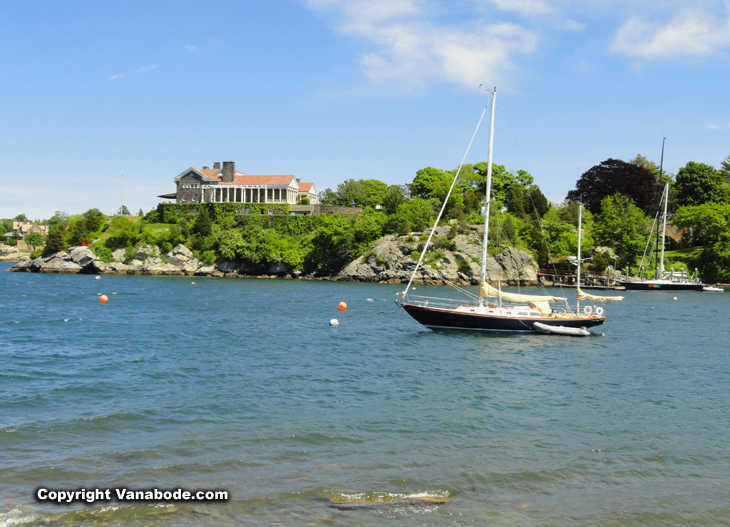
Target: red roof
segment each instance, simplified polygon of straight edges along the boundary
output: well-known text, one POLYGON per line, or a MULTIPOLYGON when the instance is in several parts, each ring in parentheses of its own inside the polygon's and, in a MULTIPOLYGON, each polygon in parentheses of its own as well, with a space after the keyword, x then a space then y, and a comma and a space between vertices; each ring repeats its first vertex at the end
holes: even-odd
POLYGON ((314 184, 311 182, 300 182, 299 185, 299 192, 307 192, 311 191, 314 184))
POLYGON ((264 176, 244 175, 237 172, 234 182, 224 182, 220 181, 218 185, 277 185, 286 186, 290 185, 295 176, 291 175, 272 175, 264 176))

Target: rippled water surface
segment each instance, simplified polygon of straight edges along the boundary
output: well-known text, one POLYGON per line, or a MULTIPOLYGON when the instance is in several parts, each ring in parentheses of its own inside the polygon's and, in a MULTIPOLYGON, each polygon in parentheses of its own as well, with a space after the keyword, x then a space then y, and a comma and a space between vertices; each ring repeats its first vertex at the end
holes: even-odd
MULTIPOLYGON (((403 286, 274 280, 112 276, 68 276, 0 272, 0 525, 226 526, 231 525, 429 525, 730 525, 730 345, 727 340, 730 293, 626 293, 627 300, 607 307, 608 322, 583 339, 553 336, 434 333, 421 327, 402 311, 363 317, 393 307, 394 292, 403 286), (228 502, 49 504, 34 500, 37 488, 223 489, 231 493, 228 502), (419 495, 446 503, 417 503, 419 495), (341 300, 350 305, 346 315, 336 309, 341 300), (340 327, 328 327, 331 317, 342 320, 340 327), (100 292, 109 296, 108 304, 99 303, 100 292)), ((418 292, 445 294, 445 288, 418 287, 418 292)))

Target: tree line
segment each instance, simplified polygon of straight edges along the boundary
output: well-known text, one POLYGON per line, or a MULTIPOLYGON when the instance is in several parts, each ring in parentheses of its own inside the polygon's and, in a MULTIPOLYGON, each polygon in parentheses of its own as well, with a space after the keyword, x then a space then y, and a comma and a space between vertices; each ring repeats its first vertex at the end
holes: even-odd
MULTIPOLYGON (((509 245, 530 252, 541 267, 569 268, 567 257, 577 252, 578 200, 585 205, 582 239, 585 255, 594 254, 588 267, 600 273, 608 267, 635 268, 643 254, 651 225, 656 216, 664 183, 669 182, 674 226, 685 231, 688 245, 702 247, 700 254, 675 261, 676 267, 699 268, 707 281, 730 281, 730 156, 723 161, 720 169, 689 161, 676 175, 661 173, 657 165, 640 155, 627 162, 610 158, 584 172, 561 204, 549 203, 530 173, 522 170, 511 172, 502 165, 493 164, 490 228, 495 235, 490 241, 491 253, 509 245)), ((427 167, 418 171, 410 183, 392 186, 376 179, 347 180, 318 194, 321 204, 364 207, 363 213, 355 215, 286 216, 246 215, 203 204, 197 214, 165 219, 159 208, 132 218, 119 213, 109 218, 94 208, 74 217, 60 212, 45 222, 51 227, 43 247, 36 254, 50 254, 73 245, 88 244, 102 260, 110 261, 113 250, 124 249, 127 260, 133 259, 139 245, 155 245, 163 254, 179 243, 188 246, 200 260, 206 263, 236 259, 263 273, 274 263, 302 272, 335 273, 366 251, 373 242, 384 235, 408 235, 431 227, 457 171, 427 167)), ((451 235, 467 231, 467 224, 482 224, 487 163, 483 162, 462 167, 441 222, 452 226, 451 235)))

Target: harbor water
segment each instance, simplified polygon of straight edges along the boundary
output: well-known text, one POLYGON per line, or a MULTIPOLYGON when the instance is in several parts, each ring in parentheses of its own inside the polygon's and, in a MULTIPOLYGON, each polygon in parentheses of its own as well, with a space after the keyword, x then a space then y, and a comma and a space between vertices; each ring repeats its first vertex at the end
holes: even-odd
MULTIPOLYGON (((32 525, 83 526, 286 526, 677 525, 729 525, 730 521, 730 348, 727 342, 730 294, 627 292, 625 301, 606 306, 607 323, 584 338, 534 334, 435 333, 419 325, 393 303, 400 285, 281 280, 184 277, 58 275, 0 272, 0 526, 32 525), (102 489, 225 490, 226 501, 106 501, 53 504, 36 498, 39 488, 55 490, 102 489)), ((417 293, 447 295, 447 288, 417 286, 417 293)))

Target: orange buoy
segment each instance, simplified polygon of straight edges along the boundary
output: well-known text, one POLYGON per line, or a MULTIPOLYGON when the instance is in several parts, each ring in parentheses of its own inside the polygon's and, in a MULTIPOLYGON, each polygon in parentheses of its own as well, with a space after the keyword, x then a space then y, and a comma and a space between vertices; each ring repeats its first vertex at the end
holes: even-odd
POLYGON ((108 302, 108 297, 105 295, 101 295, 100 297, 100 301, 101 303, 105 303, 108 302))
POLYGON ((341 302, 340 302, 338 306, 341 311, 343 311, 347 310, 347 304, 343 301, 341 302))

